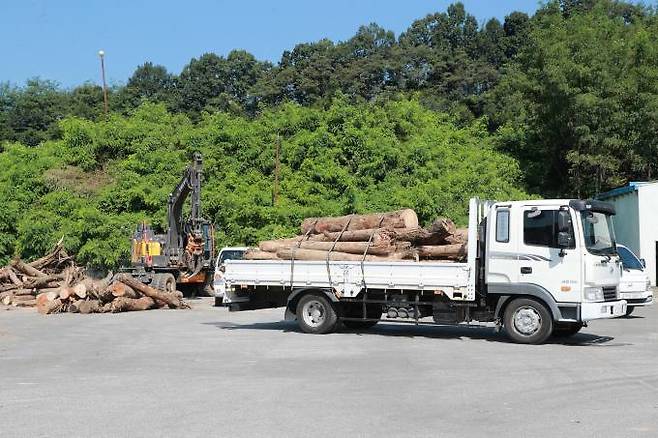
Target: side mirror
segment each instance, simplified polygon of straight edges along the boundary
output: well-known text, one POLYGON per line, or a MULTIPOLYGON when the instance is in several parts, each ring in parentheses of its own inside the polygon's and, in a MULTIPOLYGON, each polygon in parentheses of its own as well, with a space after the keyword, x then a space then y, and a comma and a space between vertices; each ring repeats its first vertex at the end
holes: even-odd
MULTIPOLYGON (((557 227, 560 234, 564 232, 569 232, 571 229, 571 218, 570 214, 568 210, 559 210, 557 218, 557 227)), ((558 238, 559 240, 559 233, 558 238)))
POLYGON ((646 268, 646 261, 643 257, 641 260, 640 258, 641 265, 642 263, 643 268, 646 268))
POLYGON ((572 237, 570 233, 565 231, 560 231, 557 235, 557 246, 562 249, 572 247, 573 245, 572 237))

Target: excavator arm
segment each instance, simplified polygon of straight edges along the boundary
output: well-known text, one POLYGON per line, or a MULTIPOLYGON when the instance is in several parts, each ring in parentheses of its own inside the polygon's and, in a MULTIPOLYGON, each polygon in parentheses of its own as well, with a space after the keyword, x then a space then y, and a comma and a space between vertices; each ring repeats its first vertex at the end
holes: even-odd
POLYGON ((187 168, 183 176, 175 188, 169 196, 168 209, 168 224, 166 254, 173 258, 180 258, 185 248, 185 241, 189 233, 198 233, 200 224, 204 220, 201 218, 200 201, 202 171, 202 158, 199 153, 195 153, 192 164, 187 168), (186 225, 183 216, 183 207, 186 200, 191 194, 191 212, 189 220, 186 225))

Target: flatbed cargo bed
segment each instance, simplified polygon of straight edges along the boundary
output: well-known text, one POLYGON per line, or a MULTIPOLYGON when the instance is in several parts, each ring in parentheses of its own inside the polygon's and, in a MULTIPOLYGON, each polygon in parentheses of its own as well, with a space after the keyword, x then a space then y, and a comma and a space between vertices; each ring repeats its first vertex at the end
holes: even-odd
POLYGON ((237 289, 252 287, 290 288, 295 289, 308 287, 334 289, 339 296, 354 297, 364 288, 382 290, 415 290, 442 291, 451 297, 456 295, 456 299, 467 299, 467 291, 469 283, 469 265, 465 263, 449 263, 437 261, 393 261, 381 262, 367 261, 362 263, 353 261, 293 261, 265 260, 261 261, 251 260, 227 260, 226 265, 225 286, 237 289))

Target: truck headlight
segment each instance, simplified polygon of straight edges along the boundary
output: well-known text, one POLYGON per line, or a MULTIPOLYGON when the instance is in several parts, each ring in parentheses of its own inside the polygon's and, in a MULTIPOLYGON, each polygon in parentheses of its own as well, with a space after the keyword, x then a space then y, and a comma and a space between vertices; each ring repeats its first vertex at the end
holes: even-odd
POLYGON ((586 287, 584 290, 584 297, 586 301, 594 302, 603 301, 604 297, 602 288, 598 287, 586 287))

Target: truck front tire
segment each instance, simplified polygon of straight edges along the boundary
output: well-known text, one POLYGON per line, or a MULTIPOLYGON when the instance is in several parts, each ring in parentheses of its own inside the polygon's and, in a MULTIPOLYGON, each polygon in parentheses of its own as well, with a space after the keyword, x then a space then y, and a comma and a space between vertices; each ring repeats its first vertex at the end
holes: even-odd
POLYGON ((546 341, 550 337, 553 332, 553 321, 552 316, 546 306, 536 300, 529 298, 516 298, 507 305, 504 315, 504 327, 507 334, 512 340, 518 343, 529 344, 540 344, 546 341))
POLYGON ((318 334, 324 334, 334 331, 338 322, 338 316, 332 304, 327 297, 320 293, 312 293, 302 297, 297 304, 296 313, 299 326, 301 330, 307 333, 318 334))

